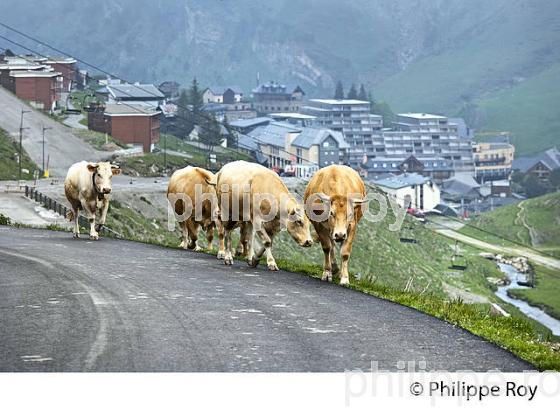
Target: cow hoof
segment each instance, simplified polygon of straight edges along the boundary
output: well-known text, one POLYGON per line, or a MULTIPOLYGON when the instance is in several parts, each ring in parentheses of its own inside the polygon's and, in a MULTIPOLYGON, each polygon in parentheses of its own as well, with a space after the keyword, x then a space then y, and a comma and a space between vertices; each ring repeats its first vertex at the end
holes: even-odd
POLYGON ((342 286, 348 286, 349 284, 349 278, 347 277, 342 277, 339 284, 342 286))
POLYGON ((254 257, 250 259, 249 258, 248 262, 247 262, 250 267, 256 268, 259 264, 259 259, 254 257))
POLYGON ((199 252, 203 251, 203 248, 197 245, 196 245, 194 250, 195 252, 199 252))
POLYGON ((90 240, 94 240, 95 241, 99 240, 99 236, 96 234, 94 235, 90 235, 90 240))
POLYGON ((232 256, 228 256, 230 255, 224 257, 224 264, 227 265, 233 265, 233 260, 232 256))
POLYGON ((74 233, 73 236, 74 238, 79 239, 80 237, 81 236, 77 233, 74 233))
POLYGON ((279 269, 277 265, 275 264, 277 263, 270 263, 272 264, 268 264, 268 270, 271 271, 278 271, 279 269))
POLYGON ((217 259, 220 260, 224 260, 225 258, 225 252, 223 251, 219 251, 217 254, 217 259))
POLYGON ((332 282, 332 273, 329 271, 324 271, 322 276, 321 280, 324 281, 332 282))

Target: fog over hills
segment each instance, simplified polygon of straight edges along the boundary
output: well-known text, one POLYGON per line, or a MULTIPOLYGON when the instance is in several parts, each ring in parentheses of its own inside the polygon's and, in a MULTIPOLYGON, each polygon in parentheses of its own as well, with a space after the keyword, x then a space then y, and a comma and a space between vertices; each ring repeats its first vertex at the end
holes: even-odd
MULTIPOLYGON (((248 90, 255 85, 257 77, 299 84, 307 90, 309 96, 330 95, 338 78, 345 83, 364 83, 376 98, 387 100, 396 111, 431 111, 450 115, 463 114, 477 129, 492 131, 511 131, 522 152, 535 151, 555 144, 560 126, 558 103, 560 90, 560 2, 555 0, 240 0, 101 0, 95 2, 80 0, 3 0, 0 20, 131 80, 160 82, 171 78, 185 84, 196 75, 203 84, 239 84, 248 90)), ((0 33, 22 42, 21 38, 0 28, 0 33)), ((29 42, 24 43, 41 52, 49 51, 29 42)), ((11 46, 0 38, 0 47, 11 46)))

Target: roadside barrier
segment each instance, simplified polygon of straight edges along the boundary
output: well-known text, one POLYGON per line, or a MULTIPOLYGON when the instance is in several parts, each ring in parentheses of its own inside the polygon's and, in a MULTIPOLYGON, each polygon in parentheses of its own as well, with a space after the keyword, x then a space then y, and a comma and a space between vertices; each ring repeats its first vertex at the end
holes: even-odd
MULTIPOLYGON (((38 191, 36 187, 25 185, 25 196, 41 204, 46 208, 53 211, 66 218, 69 212, 71 211, 68 207, 61 203, 38 191)), ((103 225, 100 232, 106 236, 118 238, 122 238, 122 235, 115 231, 103 225)), ((79 215, 78 223, 82 227, 88 229, 90 225, 88 219, 82 215, 79 215)))

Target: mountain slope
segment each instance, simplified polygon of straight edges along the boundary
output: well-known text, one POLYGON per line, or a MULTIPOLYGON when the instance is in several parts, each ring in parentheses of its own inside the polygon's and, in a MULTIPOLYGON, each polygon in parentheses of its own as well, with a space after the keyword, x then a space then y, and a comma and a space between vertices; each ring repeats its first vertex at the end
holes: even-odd
MULTIPOLYGON (((396 111, 433 111, 453 115, 461 112, 479 130, 514 131, 516 139, 538 141, 536 146, 520 145, 521 151, 530 152, 551 145, 555 128, 545 124, 558 113, 547 99, 557 97, 559 87, 546 87, 548 96, 542 96, 539 77, 552 70, 546 81, 552 84, 559 79, 554 67, 560 62, 560 2, 552 0, 395 0, 272 0, 265 2, 250 0, 179 0, 171 2, 160 0, 100 0, 96 2, 78 2, 71 0, 5 0, 0 21, 4 21, 98 65, 132 80, 159 82, 170 78, 186 84, 196 75, 202 83, 238 84, 250 90, 259 75, 263 82, 269 79, 302 84, 309 96, 330 95, 336 81, 364 83, 377 97, 388 101, 396 111), (537 113, 537 127, 513 114, 516 107, 523 105, 527 93, 532 94, 528 118, 537 113), (516 89, 524 85, 528 90, 517 94, 516 89)), ((46 49, 25 41, 30 47, 46 53, 46 49)), ((9 37, 22 42, 21 37, 9 33, 9 37)), ((0 47, 11 46, 0 40, 0 47)))

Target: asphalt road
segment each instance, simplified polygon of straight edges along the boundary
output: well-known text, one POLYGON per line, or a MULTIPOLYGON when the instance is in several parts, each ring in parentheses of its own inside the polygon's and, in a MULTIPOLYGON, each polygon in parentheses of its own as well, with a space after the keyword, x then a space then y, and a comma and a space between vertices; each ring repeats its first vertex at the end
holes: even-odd
POLYGON ((109 155, 96 150, 81 139, 72 134, 71 129, 50 118, 46 115, 32 108, 20 100, 8 91, 0 87, 0 126, 15 138, 19 138, 19 129, 22 109, 29 112, 24 114, 24 128, 22 141, 23 147, 33 161, 40 167, 42 166, 42 126, 51 128, 45 132, 45 157, 50 156, 49 167, 52 176, 64 177, 68 169, 73 163, 83 160, 96 161, 109 155))
POLYGON ((402 306, 294 273, 250 269, 241 262, 227 268, 212 256, 104 238, 97 242, 73 239, 69 233, 0 227, 0 371, 343 371, 347 369, 370 370, 372 361, 377 361, 380 369, 396 370, 407 361, 424 361, 428 370, 521 371, 532 367, 499 348, 447 323, 402 306))

